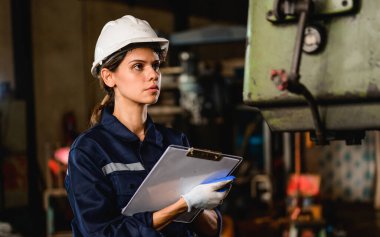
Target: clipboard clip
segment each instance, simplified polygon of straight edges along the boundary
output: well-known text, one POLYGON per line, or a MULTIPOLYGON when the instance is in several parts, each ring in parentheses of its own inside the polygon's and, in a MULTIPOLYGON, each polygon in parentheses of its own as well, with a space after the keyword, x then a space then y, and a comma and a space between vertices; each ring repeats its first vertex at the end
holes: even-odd
POLYGON ((193 148, 189 148, 188 152, 187 152, 186 156, 191 157, 203 159, 218 161, 222 159, 222 153, 220 152, 213 151, 209 150, 205 150, 193 148))

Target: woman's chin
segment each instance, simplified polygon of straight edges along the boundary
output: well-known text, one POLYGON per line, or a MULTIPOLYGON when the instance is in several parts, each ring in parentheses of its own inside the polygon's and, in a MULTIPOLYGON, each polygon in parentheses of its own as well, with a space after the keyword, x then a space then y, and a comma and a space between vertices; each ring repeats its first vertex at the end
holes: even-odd
POLYGON ((157 98, 153 98, 146 101, 145 104, 152 105, 156 104, 158 100, 158 96, 157 98))

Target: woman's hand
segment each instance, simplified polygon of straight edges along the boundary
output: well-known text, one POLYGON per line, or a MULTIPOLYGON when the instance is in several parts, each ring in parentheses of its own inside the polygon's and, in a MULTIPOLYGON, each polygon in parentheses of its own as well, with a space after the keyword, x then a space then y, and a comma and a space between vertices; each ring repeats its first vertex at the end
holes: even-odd
MULTIPOLYGON (((220 180, 213 181, 209 183, 201 184, 195 187, 189 192, 184 195, 176 202, 158 211, 153 213, 153 226, 156 230, 160 230, 173 221, 175 217, 182 213, 187 211, 190 212, 192 208, 205 209, 196 219, 203 220, 203 224, 199 224, 192 225, 202 230, 211 230, 215 231, 217 220, 216 213, 211 210, 221 204, 223 200, 227 195, 230 189, 230 185, 235 177, 231 176, 228 176, 220 180)), ((196 220, 195 222, 200 222, 196 220)))
POLYGON ((191 208, 206 209, 212 209, 216 207, 222 203, 223 199, 227 196, 229 189, 225 189, 221 190, 223 188, 227 185, 233 181, 231 180, 225 180, 227 181, 222 181, 209 183, 205 184, 201 184, 195 187, 188 193, 182 196, 186 202, 188 207, 188 213, 193 209, 191 208))

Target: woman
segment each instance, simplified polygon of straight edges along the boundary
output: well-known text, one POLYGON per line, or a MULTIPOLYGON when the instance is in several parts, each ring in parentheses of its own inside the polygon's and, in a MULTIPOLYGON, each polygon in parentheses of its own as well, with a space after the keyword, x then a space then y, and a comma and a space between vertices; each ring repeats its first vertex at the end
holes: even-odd
POLYGON ((219 212, 212 209, 218 206, 227 195, 227 191, 221 192, 216 191, 226 185, 228 181, 200 185, 180 197, 178 201, 163 209, 152 212, 137 213, 132 216, 122 216, 121 211, 165 150, 169 144, 189 146, 187 139, 185 135, 153 123, 147 112, 147 106, 157 102, 160 90, 161 75, 159 69, 160 63, 164 59, 168 49, 168 40, 158 37, 147 22, 128 15, 114 21, 108 22, 103 28, 97 42, 94 61, 91 71, 94 76, 99 79, 101 86, 106 90, 106 96, 98 107, 94 110, 91 120, 92 127, 78 137, 72 145, 70 153, 67 176, 65 181, 70 203, 74 213, 72 224, 74 236, 196 236, 219 236, 221 229, 221 217, 219 212), (204 209, 191 224, 177 223, 172 221, 177 215, 193 209, 198 208, 204 209))

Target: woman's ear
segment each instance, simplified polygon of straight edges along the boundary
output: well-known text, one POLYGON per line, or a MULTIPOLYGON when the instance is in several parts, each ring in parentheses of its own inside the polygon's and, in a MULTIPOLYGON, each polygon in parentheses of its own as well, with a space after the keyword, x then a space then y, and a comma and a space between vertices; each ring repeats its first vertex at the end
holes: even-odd
POLYGON ((115 82, 114 79, 113 74, 110 70, 106 68, 102 68, 100 74, 102 79, 105 84, 106 85, 111 88, 113 88, 115 86, 115 82))

